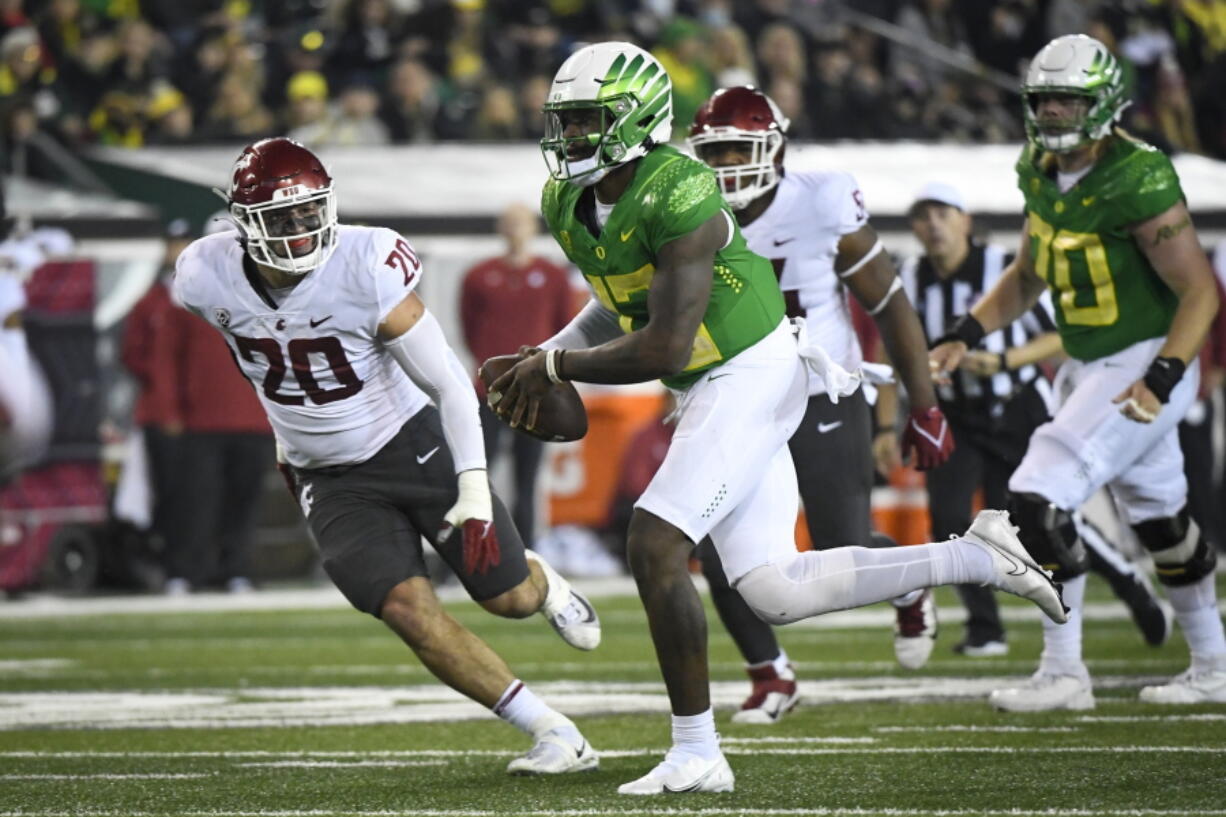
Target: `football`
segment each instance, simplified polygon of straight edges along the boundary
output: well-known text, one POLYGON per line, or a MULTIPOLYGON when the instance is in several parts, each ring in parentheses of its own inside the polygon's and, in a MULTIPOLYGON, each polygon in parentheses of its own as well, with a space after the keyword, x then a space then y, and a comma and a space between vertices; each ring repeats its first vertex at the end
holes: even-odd
MULTIPOLYGON (((586 411, 581 399, 573 384, 565 382, 553 386, 540 404, 536 425, 532 428, 522 427, 515 429, 546 442, 562 442, 578 440, 586 434, 588 427, 586 411)), ((509 419, 497 405, 500 396, 489 390, 490 385, 519 361, 517 355, 504 355, 491 358, 483 363, 478 373, 488 392, 487 401, 497 416, 506 423, 509 419)))

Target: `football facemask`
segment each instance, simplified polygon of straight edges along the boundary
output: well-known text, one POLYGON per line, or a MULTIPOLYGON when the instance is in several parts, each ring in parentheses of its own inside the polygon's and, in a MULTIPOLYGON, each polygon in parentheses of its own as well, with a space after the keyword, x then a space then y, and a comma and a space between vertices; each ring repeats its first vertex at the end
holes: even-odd
POLYGON ((1130 102, 1126 101, 1122 66, 1101 42, 1085 35, 1068 35, 1055 39, 1042 49, 1032 62, 1022 87, 1025 127, 1029 142, 1044 150, 1059 153, 1078 149, 1107 136, 1130 102), (1076 98, 1065 100, 1066 116, 1040 116, 1041 102, 1049 96, 1076 98), (1083 104, 1077 105, 1075 100, 1084 100, 1083 104))
POLYGON ((230 212, 244 235, 248 254, 256 262, 293 275, 303 275, 323 265, 337 248, 337 218, 334 193, 331 186, 321 189, 292 186, 276 190, 271 201, 253 205, 231 204, 230 212))

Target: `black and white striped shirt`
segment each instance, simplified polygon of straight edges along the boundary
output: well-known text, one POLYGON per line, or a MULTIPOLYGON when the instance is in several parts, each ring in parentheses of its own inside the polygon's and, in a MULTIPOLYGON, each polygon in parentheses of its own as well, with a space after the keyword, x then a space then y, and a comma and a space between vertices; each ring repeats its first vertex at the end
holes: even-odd
MULTIPOLYGON (((900 267, 900 274, 908 295, 918 314, 930 341, 950 331, 958 318, 970 310, 974 304, 995 286, 1012 257, 999 246, 973 243, 962 265, 949 277, 942 279, 926 256, 907 258, 900 267)), ((960 370, 954 373, 951 384, 938 387, 938 396, 946 413, 967 414, 985 411, 997 416, 1005 403, 1025 385, 1033 381, 1046 393, 1048 385, 1036 365, 1027 366, 984 378, 960 370)), ((999 354, 1010 348, 1024 345, 1038 335, 1055 330, 1049 294, 1045 291, 1040 300, 1030 312, 1008 326, 986 336, 978 348, 999 354)))

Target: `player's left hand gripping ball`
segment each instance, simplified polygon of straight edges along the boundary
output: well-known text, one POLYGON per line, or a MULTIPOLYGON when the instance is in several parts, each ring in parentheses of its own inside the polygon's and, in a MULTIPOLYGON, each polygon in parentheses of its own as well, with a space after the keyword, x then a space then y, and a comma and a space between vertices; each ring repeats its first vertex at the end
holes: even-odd
POLYGON ((955 447, 952 433, 941 410, 935 406, 923 411, 913 410, 910 414, 902 437, 903 456, 908 458, 912 466, 919 470, 927 470, 943 464, 951 455, 955 447))
POLYGON ((486 469, 473 469, 461 473, 458 478, 459 494, 456 502, 444 517, 443 526, 438 533, 438 541, 445 542, 459 527, 462 534, 463 567, 466 573, 484 573, 500 563, 500 550, 493 519, 492 505, 486 469))

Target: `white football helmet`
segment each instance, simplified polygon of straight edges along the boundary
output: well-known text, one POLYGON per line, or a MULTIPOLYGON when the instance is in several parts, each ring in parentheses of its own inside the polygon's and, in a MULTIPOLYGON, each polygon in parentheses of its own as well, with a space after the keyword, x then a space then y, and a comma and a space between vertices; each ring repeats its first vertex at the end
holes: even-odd
POLYGON ((546 131, 540 145, 552 178, 588 186, 596 183, 615 167, 645 155, 654 145, 668 142, 671 136, 672 122, 671 82, 664 68, 651 54, 632 44, 623 42, 606 42, 588 46, 573 53, 562 65, 555 76, 544 107, 546 131), (580 119, 584 121, 587 132, 566 134, 567 125, 580 119))
POLYGON ((1130 102, 1126 100, 1122 66, 1106 46, 1092 37, 1078 34, 1062 36, 1053 40, 1038 53, 1031 63, 1022 87, 1026 134, 1031 143, 1044 150, 1055 152, 1065 152, 1079 148, 1107 136, 1130 102), (1086 97, 1087 109, 1081 120, 1054 125, 1040 123, 1038 117, 1039 101, 1044 94, 1060 94, 1086 97))

